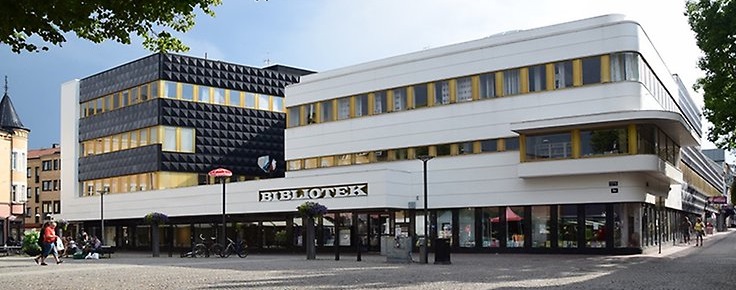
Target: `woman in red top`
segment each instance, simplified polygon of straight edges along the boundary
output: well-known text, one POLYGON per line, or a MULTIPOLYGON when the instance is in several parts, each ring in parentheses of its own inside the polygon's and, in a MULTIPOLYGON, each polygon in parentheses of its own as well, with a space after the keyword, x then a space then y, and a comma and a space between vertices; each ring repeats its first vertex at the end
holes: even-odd
POLYGON ((42 252, 40 256, 34 259, 38 263, 40 257, 40 265, 48 265, 44 262, 49 254, 53 254, 55 260, 57 264, 64 262, 60 260, 56 251, 55 242, 58 237, 55 233, 56 222, 52 222, 54 221, 45 223, 41 230, 42 246, 42 252))

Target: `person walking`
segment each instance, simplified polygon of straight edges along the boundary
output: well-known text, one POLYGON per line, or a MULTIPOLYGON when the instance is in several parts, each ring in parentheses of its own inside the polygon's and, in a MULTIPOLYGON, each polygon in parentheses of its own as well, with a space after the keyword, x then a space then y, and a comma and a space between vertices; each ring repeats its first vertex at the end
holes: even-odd
POLYGON ((691 222, 687 216, 685 216, 683 222, 681 226, 682 228, 683 240, 686 244, 690 244, 691 230, 693 226, 691 222))
POLYGON ((693 227, 695 231, 696 235, 696 246, 701 246, 702 248, 703 242, 703 238, 704 234, 705 226, 700 218, 697 218, 696 221, 695 225, 693 227))
POLYGON ((47 265, 46 260, 49 254, 53 255, 56 262, 58 264, 62 263, 63 261, 59 259, 58 253, 56 250, 56 241, 58 237, 55 233, 56 222, 46 222, 42 228, 41 232, 42 246, 42 252, 40 256, 35 258, 36 263, 40 263, 40 265, 45 266, 47 265))

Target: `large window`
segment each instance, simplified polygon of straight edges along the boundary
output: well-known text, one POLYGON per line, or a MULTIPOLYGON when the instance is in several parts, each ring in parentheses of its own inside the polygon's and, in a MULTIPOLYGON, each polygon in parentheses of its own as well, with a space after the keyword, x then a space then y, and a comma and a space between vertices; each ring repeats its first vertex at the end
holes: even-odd
POLYGON ((195 128, 172 127, 166 126, 163 127, 162 146, 162 150, 165 151, 186 152, 193 153, 195 150, 195 128))
POLYGON ((597 248, 606 248, 606 210, 604 204, 585 204, 585 231, 586 247, 597 248))
POLYGON ((386 92, 384 91, 379 91, 374 93, 374 98, 373 100, 374 104, 374 108, 373 113, 375 114, 379 114, 387 112, 387 99, 386 92))
POLYGON ((368 101, 368 95, 362 94, 364 95, 361 95, 355 96, 355 113, 356 117, 369 115, 368 114, 369 110, 368 101))
POLYGON ((338 112, 337 119, 340 120, 348 119, 350 116, 350 97, 344 97, 346 98, 341 98, 337 100, 338 112))
POLYGON ((428 86, 425 84, 421 84, 419 85, 415 85, 413 89, 414 89, 414 107, 417 108, 426 107, 428 104, 428 86))
POLYGON ((558 247, 563 248, 576 248, 578 245, 577 240, 578 232, 577 228, 578 224, 577 217, 577 205, 562 205, 558 207, 558 247))
POLYGON ((524 234, 524 225, 525 207, 506 207, 505 213, 506 217, 507 239, 507 247, 511 248, 518 247, 524 247, 524 243, 525 239, 524 234))
POLYGON ((295 127, 300 125, 301 108, 300 106, 296 106, 294 107, 290 107, 288 110, 288 116, 287 114, 288 122, 288 126, 291 127, 295 127))
POLYGON ((582 59, 582 77, 583 85, 593 84, 601 82, 601 56, 596 56, 594 57, 590 57, 582 59))
POLYGON ((335 120, 333 110, 333 101, 331 100, 327 100, 329 101, 324 101, 320 103, 321 107, 321 112, 320 110, 321 116, 321 122, 328 122, 333 121, 335 120))
POLYGON ((434 105, 438 105, 449 104, 450 100, 450 88, 449 81, 439 81, 434 84, 435 85, 434 90, 434 105))
POLYGON ((210 87, 202 86, 199 87, 198 97, 198 101, 201 102, 207 103, 211 103, 210 92, 210 87))
POLYGON ((182 83, 182 90, 181 99, 191 101, 195 100, 194 99, 194 86, 191 84, 182 83))
POLYGON ((461 78, 457 79, 457 102, 464 102, 471 101, 472 99, 472 82, 470 77, 463 77, 465 78, 461 78))
MULTIPOLYGON (((258 109, 263 110, 269 110, 270 104, 269 99, 271 98, 267 95, 259 94, 258 97, 258 109)), ((324 103, 331 102, 332 101, 328 101, 324 103)))
POLYGON ((610 67, 611 81, 617 82, 626 80, 635 81, 639 80, 639 75, 638 54, 631 52, 624 53, 614 53, 610 55, 610 67))
POLYGON ((558 159, 565 158, 572 158, 571 133, 557 133, 559 134, 535 135, 526 136, 526 160, 532 160, 558 159))
MULTIPOLYGON (((165 81, 164 83, 163 90, 164 88, 163 95, 161 96, 175 99, 177 96, 177 83, 175 82, 165 81)), ((116 108, 119 106, 115 103, 114 108, 116 108)), ((117 97, 114 98, 117 99, 117 97)))
POLYGON ((221 88, 213 88, 213 100, 215 104, 225 105, 225 90, 221 88))
POLYGON ((407 101, 407 91, 405 87, 401 87, 403 88, 398 88, 393 90, 393 110, 395 111, 399 111, 406 110, 408 102, 407 101))
POLYGON ((584 130, 580 132, 581 146, 581 156, 606 155, 628 153, 628 136, 626 128, 614 128, 610 129, 606 129, 584 130))

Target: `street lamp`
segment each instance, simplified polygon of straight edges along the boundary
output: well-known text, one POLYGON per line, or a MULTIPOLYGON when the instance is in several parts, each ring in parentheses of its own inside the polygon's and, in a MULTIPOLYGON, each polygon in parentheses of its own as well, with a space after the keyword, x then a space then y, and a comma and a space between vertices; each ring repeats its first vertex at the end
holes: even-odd
POLYGON ((96 192, 100 194, 100 209, 101 229, 100 236, 98 237, 103 245, 105 244, 104 229, 104 195, 109 192, 109 187, 105 186, 104 186, 102 190, 99 190, 96 192))
POLYGON ((227 241, 226 236, 226 177, 232 176, 232 172, 230 170, 223 168, 218 168, 210 171, 207 175, 214 177, 220 177, 222 185, 222 236, 220 239, 221 245, 225 246, 227 241))
POLYGON ((423 183, 424 205, 424 233, 425 237, 424 239, 423 246, 425 250, 423 254, 423 259, 425 264, 428 263, 428 248, 427 248, 429 236, 428 214, 427 195, 427 162, 435 157, 428 155, 421 155, 416 157, 423 162, 423 183))

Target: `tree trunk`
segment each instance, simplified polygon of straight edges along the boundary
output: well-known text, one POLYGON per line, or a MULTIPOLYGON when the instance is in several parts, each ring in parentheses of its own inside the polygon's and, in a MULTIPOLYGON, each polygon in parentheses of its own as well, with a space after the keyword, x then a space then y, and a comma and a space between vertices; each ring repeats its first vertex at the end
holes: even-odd
POLYGON ((151 239, 152 251, 153 257, 159 257, 160 253, 160 237, 159 226, 157 223, 153 223, 151 227, 151 239))
POLYGON ((306 235, 305 244, 307 255, 307 260, 316 260, 315 232, 315 224, 314 218, 310 217, 306 217, 306 235))

